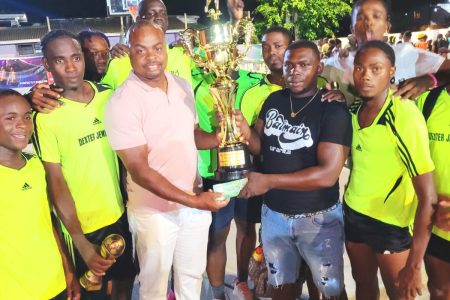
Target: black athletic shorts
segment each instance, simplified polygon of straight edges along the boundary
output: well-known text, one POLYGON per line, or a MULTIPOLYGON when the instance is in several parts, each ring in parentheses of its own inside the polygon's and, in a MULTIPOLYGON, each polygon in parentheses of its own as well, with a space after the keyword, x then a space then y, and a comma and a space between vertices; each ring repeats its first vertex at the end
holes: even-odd
POLYGON ((432 233, 430 239, 426 252, 426 255, 429 255, 444 261, 448 263, 450 263, 450 241, 448 241, 432 233))
POLYGON ((357 243, 362 243, 366 244, 370 247, 377 253, 386 254, 398 253, 410 249, 412 238, 408 227, 400 227, 385 223, 365 215, 359 213, 347 206, 344 201, 344 225, 346 241, 357 243))
MULTIPOLYGON (((129 230, 128 222, 126 212, 116 222, 112 224, 85 235, 88 240, 92 243, 100 246, 105 237, 111 234, 120 234, 125 240, 126 245, 124 253, 116 259, 116 261, 106 273, 106 274, 103 278, 103 287, 106 287, 106 282, 109 280, 118 280, 120 281, 134 278, 136 275, 136 271, 132 256, 132 248, 133 250, 131 234, 129 230)), ((80 277, 88 270, 87 266, 76 248, 74 247, 75 268, 78 277, 80 277)))

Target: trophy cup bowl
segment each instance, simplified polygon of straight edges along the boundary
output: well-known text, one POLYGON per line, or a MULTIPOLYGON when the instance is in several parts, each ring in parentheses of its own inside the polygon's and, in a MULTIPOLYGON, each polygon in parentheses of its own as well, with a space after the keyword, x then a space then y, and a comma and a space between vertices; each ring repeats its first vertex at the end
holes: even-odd
MULTIPOLYGON (((124 239, 121 235, 115 234, 111 234, 106 237, 102 242, 100 249, 100 254, 102 257, 107 259, 116 258, 123 254, 126 244, 124 239)), ((89 269, 79 280, 80 284, 85 290, 90 291, 99 291, 102 287, 102 276, 97 276, 93 274, 89 269)))
POLYGON ((254 27, 249 19, 242 19, 232 26, 229 22, 219 23, 219 0, 215 1, 216 9, 209 9, 210 0, 208 0, 205 9, 212 21, 210 26, 204 30, 198 31, 188 29, 181 33, 181 42, 186 52, 199 67, 203 67, 206 72, 214 72, 216 79, 210 87, 211 93, 223 118, 220 128, 222 139, 218 149, 218 166, 215 172, 215 181, 228 181, 242 178, 251 167, 250 156, 246 145, 240 142, 238 132, 233 113, 237 87, 237 83, 230 78, 230 73, 237 70, 239 64, 245 56, 251 44, 251 39, 254 33, 254 27), (241 52, 236 48, 239 40, 244 40, 244 46, 241 52))

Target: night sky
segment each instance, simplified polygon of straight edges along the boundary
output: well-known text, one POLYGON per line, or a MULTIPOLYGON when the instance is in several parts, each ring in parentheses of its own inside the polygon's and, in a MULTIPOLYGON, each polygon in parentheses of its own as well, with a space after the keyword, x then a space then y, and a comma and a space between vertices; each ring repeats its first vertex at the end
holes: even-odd
MULTIPOLYGON (((25 12, 28 17, 29 23, 44 23, 46 15, 52 18, 74 18, 103 17, 107 16, 106 4, 106 0, 0 0, 0 13, 5 11, 14 12, 25 12)), ((202 16, 205 0, 164 0, 168 9, 169 14, 174 15, 186 13, 202 16)), ((402 17, 404 13, 414 7, 445 2, 447 0, 387 0, 391 5, 391 19, 396 20, 402 17)), ((345 17, 341 22, 341 29, 336 33, 341 36, 348 34, 350 22, 350 17, 345 17)), ((257 4, 257 0, 244 0, 246 6, 246 10, 253 10, 257 4)), ((220 0, 223 7, 226 0, 220 0)))
MULTIPOLYGON (((17 12, 25 12, 28 18, 31 23, 38 22, 45 22, 45 17, 48 16, 51 18, 75 18, 98 17, 103 17, 107 16, 106 9, 106 0, 0 0, 0 11, 5 10, 17 12)), ((168 11, 168 13, 173 15, 186 13, 199 15, 203 12, 203 8, 205 4, 205 0, 165 0, 168 11)), ((256 0, 245 0, 246 5, 246 9, 253 9, 256 5, 256 0)), ((220 1, 225 3, 225 0, 220 1)))

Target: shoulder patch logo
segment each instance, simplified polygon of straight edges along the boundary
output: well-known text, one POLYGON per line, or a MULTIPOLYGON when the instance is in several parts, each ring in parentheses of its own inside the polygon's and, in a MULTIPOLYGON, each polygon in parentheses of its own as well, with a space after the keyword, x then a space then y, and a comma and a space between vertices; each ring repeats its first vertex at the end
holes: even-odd
POLYGON ((24 191, 32 189, 32 188, 29 184, 25 182, 22 188, 22 191, 24 191))
POLYGON ((356 147, 356 150, 361 151, 362 151, 362 147, 358 144, 356 147))
POLYGON ((97 125, 103 123, 97 118, 95 118, 93 122, 93 125, 97 125))

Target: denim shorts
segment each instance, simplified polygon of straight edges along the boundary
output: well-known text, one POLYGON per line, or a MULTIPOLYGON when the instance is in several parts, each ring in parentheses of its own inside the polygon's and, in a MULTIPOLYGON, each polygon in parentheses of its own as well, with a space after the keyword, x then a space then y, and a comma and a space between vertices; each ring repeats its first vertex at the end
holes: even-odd
POLYGON ((314 282, 318 289, 327 297, 339 296, 344 286, 343 258, 344 244, 344 236, 342 206, 337 204, 332 207, 323 211, 311 214, 293 215, 287 215, 272 210, 264 204, 262 208, 262 238, 263 248, 268 270, 269 283, 275 287, 285 284, 297 283, 302 257, 311 270, 314 282))

